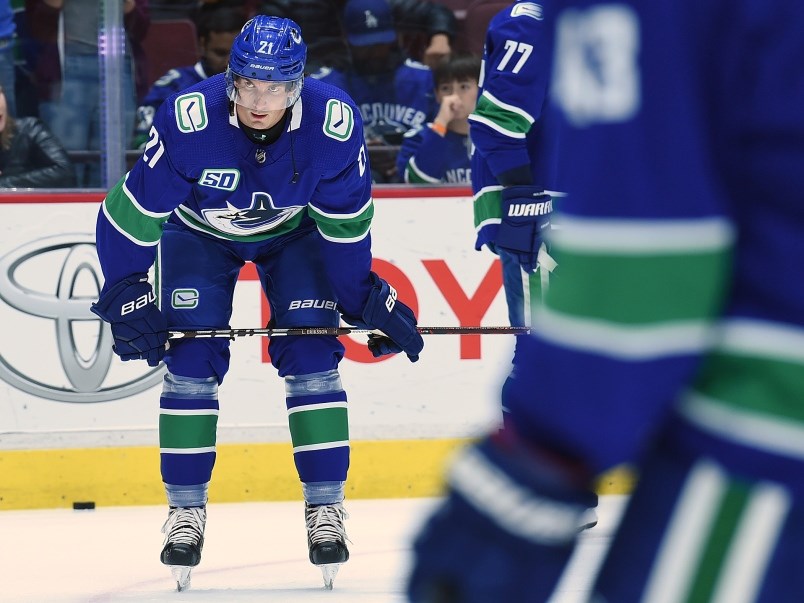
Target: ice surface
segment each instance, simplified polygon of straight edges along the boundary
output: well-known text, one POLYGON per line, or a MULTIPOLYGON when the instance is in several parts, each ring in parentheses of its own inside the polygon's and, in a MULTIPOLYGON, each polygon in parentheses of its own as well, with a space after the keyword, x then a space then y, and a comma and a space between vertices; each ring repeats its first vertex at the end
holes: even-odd
MULTIPOLYGON (((352 543, 350 561, 341 567, 332 592, 324 589, 320 570, 308 563, 302 502, 209 504, 206 537, 202 563, 193 570, 191 591, 177 593, 169 569, 158 562, 163 535, 159 532, 167 513, 166 507, 120 507, 86 510, 0 511, 0 600, 7 602, 99 603, 125 601, 138 602, 255 602, 400 603, 404 601, 404 582, 409 562, 410 541, 435 499, 407 499, 399 500, 347 500, 345 506, 351 517, 345 524, 352 543)), ((609 541, 625 498, 604 495, 600 501, 598 526, 582 534, 581 543, 552 603, 571 603, 581 601, 609 541)))

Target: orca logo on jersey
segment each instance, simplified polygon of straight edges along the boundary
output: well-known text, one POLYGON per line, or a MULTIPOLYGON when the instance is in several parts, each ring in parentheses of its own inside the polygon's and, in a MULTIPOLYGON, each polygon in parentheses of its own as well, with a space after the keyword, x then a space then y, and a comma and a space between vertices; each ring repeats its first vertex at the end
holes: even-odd
POLYGON ((349 139, 353 130, 354 124, 354 116, 352 108, 347 104, 342 101, 335 99, 328 99, 326 107, 326 115, 323 127, 323 131, 326 136, 340 141, 344 141, 349 139))
POLYGON ((274 229, 295 216, 303 210, 304 206, 277 207, 269 193, 263 192, 254 192, 252 196, 252 202, 249 208, 241 209, 234 206, 227 200, 227 209, 210 209, 202 210, 204 220, 218 231, 239 236, 256 234, 274 229))
POLYGON ((228 191, 234 191, 238 186, 240 178, 240 171, 237 169, 205 169, 199 178, 198 185, 228 191))
POLYGON ((190 133, 200 131, 206 128, 208 124, 208 120, 204 95, 199 93, 188 93, 177 97, 174 103, 175 117, 178 129, 183 133, 190 133))

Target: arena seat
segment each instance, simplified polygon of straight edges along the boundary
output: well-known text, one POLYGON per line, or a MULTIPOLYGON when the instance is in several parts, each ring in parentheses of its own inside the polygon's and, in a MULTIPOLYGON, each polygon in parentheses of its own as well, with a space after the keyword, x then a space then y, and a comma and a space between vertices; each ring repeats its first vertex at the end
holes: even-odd
POLYGON ((152 21, 142 45, 147 61, 147 88, 151 87, 153 83, 170 69, 194 64, 199 57, 196 28, 194 23, 189 19, 168 20, 152 21))

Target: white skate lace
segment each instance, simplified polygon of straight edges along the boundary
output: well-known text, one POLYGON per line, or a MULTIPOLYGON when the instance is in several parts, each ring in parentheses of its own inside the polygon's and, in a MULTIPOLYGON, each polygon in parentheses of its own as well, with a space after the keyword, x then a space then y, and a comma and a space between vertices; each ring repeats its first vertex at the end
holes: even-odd
POLYGON ((162 528, 162 532, 166 534, 164 544, 171 543, 196 544, 200 541, 203 536, 206 517, 206 512, 205 507, 177 507, 170 510, 168 518, 162 528))
POLYGON ((349 517, 340 502, 335 504, 315 506, 308 505, 306 511, 306 525, 311 545, 323 542, 331 542, 335 541, 339 542, 350 541, 347 536, 344 528, 343 521, 349 517))

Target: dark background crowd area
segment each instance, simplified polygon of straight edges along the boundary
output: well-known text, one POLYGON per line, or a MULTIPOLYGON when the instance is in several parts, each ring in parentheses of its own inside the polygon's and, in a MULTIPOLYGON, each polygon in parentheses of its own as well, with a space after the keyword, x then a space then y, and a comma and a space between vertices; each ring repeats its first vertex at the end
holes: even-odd
MULTIPOLYGON (((194 64, 201 56, 198 36, 204 13, 225 7, 242 12, 244 20, 256 14, 270 14, 294 18, 301 26, 308 49, 308 74, 324 68, 347 69, 351 60, 349 46, 343 33, 343 10, 346 0, 160 0, 123 0, 126 37, 126 51, 132 58, 131 83, 139 106, 155 82, 171 69, 194 64)), ((58 90, 59 70, 64 68, 63 58, 60 66, 58 39, 60 13, 71 0, 0 0, 0 15, 12 11, 15 30, 7 40, 0 39, 0 51, 11 51, 15 80, 10 88, 5 82, 6 95, 10 97, 8 113, 13 119, 40 118, 47 125, 46 106, 52 102, 53 90, 58 90)), ((435 59, 426 53, 434 34, 447 34, 450 53, 481 55, 486 27, 492 16, 512 3, 489 0, 388 0, 393 9, 399 47, 406 56, 433 67, 435 59)), ((75 144, 64 143, 67 154, 74 165, 99 163, 99 147, 77 148, 75 144)), ((134 145, 127 145, 126 162, 130 168, 142 151, 134 145)), ((372 148, 370 154, 395 153, 399 145, 390 144, 372 148)), ((81 183, 79 178, 78 187, 95 188, 96 183, 81 183)), ((51 128, 58 141, 60 133, 51 128)))

